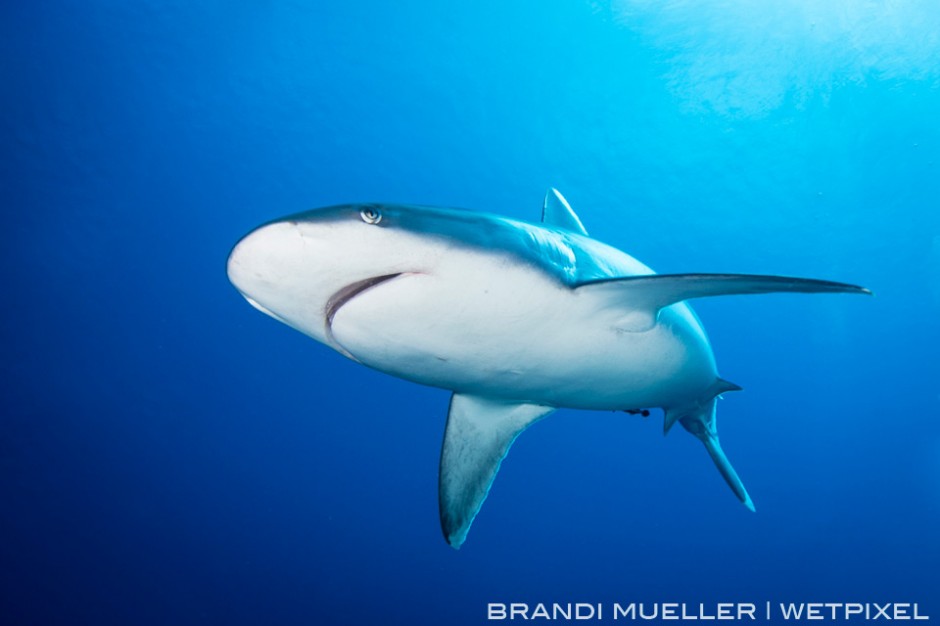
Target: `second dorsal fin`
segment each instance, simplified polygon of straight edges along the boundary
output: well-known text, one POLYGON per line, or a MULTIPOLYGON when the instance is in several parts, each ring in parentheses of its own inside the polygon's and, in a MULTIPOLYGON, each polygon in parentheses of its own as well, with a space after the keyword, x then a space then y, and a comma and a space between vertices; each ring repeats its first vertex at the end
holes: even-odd
POLYGON ((554 188, 549 188, 547 192, 543 203, 542 222, 547 225, 562 228, 586 236, 588 234, 581 221, 566 200, 558 190, 554 188))

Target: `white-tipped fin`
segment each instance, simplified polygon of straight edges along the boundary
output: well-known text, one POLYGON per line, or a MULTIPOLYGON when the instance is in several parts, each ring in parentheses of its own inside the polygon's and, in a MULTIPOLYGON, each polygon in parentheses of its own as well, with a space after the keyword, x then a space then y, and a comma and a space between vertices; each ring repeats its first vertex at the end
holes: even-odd
POLYGON ((554 188, 550 188, 547 192, 543 203, 542 220, 544 224, 561 228, 583 235, 587 236, 587 232, 579 218, 566 200, 558 190, 554 188))
POLYGON ((455 393, 451 400, 440 461, 439 486, 439 505, 442 530, 447 541, 453 548, 459 548, 464 541, 471 525, 486 498, 502 461, 516 437, 532 423, 552 412, 555 408, 538 405, 511 403, 455 393))

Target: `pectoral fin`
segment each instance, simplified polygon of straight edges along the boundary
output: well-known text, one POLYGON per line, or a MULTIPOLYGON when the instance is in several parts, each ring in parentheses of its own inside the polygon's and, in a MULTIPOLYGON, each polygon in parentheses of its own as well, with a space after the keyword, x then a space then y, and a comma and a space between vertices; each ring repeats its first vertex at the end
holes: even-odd
POLYGON ((687 299, 710 296, 755 294, 785 292, 816 293, 846 293, 871 294, 869 290, 855 285, 821 280, 767 275, 723 274, 655 274, 584 281, 574 286, 578 290, 589 290, 609 297, 611 306, 619 307, 624 310, 622 328, 636 332, 646 330, 654 325, 659 309, 687 299))
POLYGON ((440 461, 439 484, 439 499, 441 526, 447 542, 454 548, 459 548, 464 541, 471 525, 486 497, 502 461, 516 437, 531 424, 553 411, 553 407, 505 402, 455 393, 451 401, 440 461))

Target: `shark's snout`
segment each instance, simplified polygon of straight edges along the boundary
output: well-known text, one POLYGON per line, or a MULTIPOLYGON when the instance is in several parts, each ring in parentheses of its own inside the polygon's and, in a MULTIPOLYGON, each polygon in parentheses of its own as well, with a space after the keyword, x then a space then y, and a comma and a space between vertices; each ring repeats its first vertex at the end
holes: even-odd
POLYGON ((252 259, 257 256, 255 237, 254 237, 256 230, 244 237, 234 246, 229 255, 227 261, 227 274, 230 281, 240 292, 244 293, 245 289, 249 283, 249 279, 252 274, 251 267, 252 259))
POLYGON ((336 260, 337 252, 344 249, 344 241, 333 242, 333 233, 314 222, 289 218, 262 226, 243 237, 230 252, 227 262, 227 272, 230 282, 254 308, 319 340, 324 340, 325 317, 330 295, 350 281, 344 272, 342 262, 336 260))
POLYGON ((263 226, 251 232, 240 240, 231 251, 227 263, 227 273, 230 281, 244 298, 257 310, 290 325, 290 318, 296 314, 296 306, 289 298, 285 299, 280 289, 284 284, 302 277, 299 272, 303 266, 304 242, 295 224, 288 222, 275 222, 263 226))
POLYGON ((230 281, 246 299, 258 308, 263 305, 267 295, 274 288, 297 274, 299 266, 302 262, 305 243, 297 228, 289 222, 276 222, 258 228, 241 239, 232 249, 227 262, 227 273, 230 281))

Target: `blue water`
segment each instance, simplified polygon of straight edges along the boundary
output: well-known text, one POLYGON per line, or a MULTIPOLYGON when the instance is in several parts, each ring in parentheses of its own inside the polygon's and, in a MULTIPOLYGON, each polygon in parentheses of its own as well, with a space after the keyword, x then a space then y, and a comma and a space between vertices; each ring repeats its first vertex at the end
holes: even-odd
POLYGON ((940 13, 931 2, 681 1, 254 3, 119 2, 6 2, 0 10, 0 190, 3 206, 0 389, 0 616, 9 624, 483 624, 487 602, 919 602, 922 611, 940 620, 936 567, 940 560, 940 47, 940 13), (712 339, 721 374, 745 388, 719 404, 722 442, 756 502, 756 515, 736 502, 698 442, 679 430, 663 439, 660 417, 561 411, 519 437, 463 549, 448 548, 438 529, 436 471, 448 396, 362 368, 252 309, 227 282, 224 262, 234 241, 262 221, 312 207, 363 199, 467 207, 533 220, 549 185, 562 189, 592 234, 663 272, 740 272, 796 275, 865 284, 876 297, 782 295, 710 299, 694 304, 712 339))

